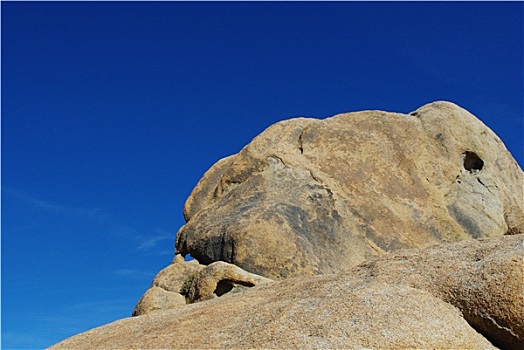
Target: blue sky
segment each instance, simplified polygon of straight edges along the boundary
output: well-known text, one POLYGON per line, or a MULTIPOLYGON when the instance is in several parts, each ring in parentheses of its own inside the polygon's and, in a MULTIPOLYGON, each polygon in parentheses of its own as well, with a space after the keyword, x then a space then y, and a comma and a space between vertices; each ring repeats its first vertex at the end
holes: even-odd
POLYGON ((523 2, 467 3, 358 3, 350 2, 308 3, 84 2, 1 2, 2 105, 2 348, 43 348, 74 334, 132 314, 133 307, 159 270, 171 263, 176 232, 183 223, 182 205, 204 172, 219 158, 235 153, 273 122, 297 116, 324 118, 340 112, 375 109, 407 113, 436 99, 453 101, 474 113, 499 135, 522 167, 523 163, 523 2))

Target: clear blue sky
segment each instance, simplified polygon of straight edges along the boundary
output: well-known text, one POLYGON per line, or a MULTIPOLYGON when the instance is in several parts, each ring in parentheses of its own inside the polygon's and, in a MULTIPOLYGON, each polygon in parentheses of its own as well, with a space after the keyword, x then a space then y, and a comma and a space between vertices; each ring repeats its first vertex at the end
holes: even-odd
POLYGON ((203 173, 219 158, 238 152, 251 139, 274 122, 296 116, 325 117, 341 112, 376 109, 407 113, 431 101, 449 99, 476 114, 501 137, 522 167, 523 155, 523 3, 352 3, 216 3, 2 2, 2 342, 3 348, 43 348, 74 334, 131 314, 134 306, 159 270, 171 263, 176 232, 183 223, 182 204, 203 173))

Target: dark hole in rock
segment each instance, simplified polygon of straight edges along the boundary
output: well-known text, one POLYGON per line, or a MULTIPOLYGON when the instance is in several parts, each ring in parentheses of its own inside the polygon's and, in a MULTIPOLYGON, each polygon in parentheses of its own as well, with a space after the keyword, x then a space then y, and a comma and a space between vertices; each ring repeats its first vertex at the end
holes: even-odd
POLYGON ((236 283, 230 280, 225 279, 227 280, 222 280, 217 283, 217 286, 214 292, 215 295, 219 297, 229 292, 243 289, 251 287, 255 286, 254 285, 254 284, 247 282, 240 282, 236 283))
POLYGON ((233 289, 234 286, 232 282, 228 280, 223 280, 219 281, 215 290, 214 293, 215 294, 220 297, 221 296, 229 292, 233 289))
POLYGON ((484 164, 484 162, 478 155, 473 152, 469 151, 467 151, 462 154, 463 158, 463 165, 466 170, 470 172, 479 171, 483 168, 484 164))

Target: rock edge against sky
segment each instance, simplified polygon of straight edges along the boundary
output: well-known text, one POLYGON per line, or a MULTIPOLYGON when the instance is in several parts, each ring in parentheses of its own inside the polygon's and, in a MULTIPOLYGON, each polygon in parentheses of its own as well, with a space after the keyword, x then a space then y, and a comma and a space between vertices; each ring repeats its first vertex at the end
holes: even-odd
POLYGON ((488 127, 467 111, 449 102, 434 102, 409 114, 369 111, 340 114, 327 119, 296 118, 273 124, 235 155, 220 160, 206 172, 187 200, 183 211, 187 222, 177 233, 175 261, 159 273, 132 313, 137 317, 118 321, 66 340, 52 348, 259 348, 422 347, 455 348, 524 347, 523 235, 524 225, 523 172, 500 140, 488 127), (185 263, 183 256, 189 254, 198 260, 185 263))

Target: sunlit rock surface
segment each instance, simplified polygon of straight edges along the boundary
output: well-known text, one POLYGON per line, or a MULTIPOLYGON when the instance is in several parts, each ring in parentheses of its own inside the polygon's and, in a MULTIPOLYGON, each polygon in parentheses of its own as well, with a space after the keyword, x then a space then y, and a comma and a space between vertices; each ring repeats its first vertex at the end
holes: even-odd
POLYGON ((495 134, 473 115, 450 102, 435 102, 408 114, 369 111, 341 114, 327 119, 295 118, 272 125, 237 154, 220 160, 206 172, 187 200, 183 211, 187 222, 178 232, 173 263, 161 271, 138 303, 131 317, 88 331, 55 345, 52 349, 306 348, 361 348, 524 349, 524 223, 523 172, 495 134), (185 262, 187 253, 198 260, 185 262))

